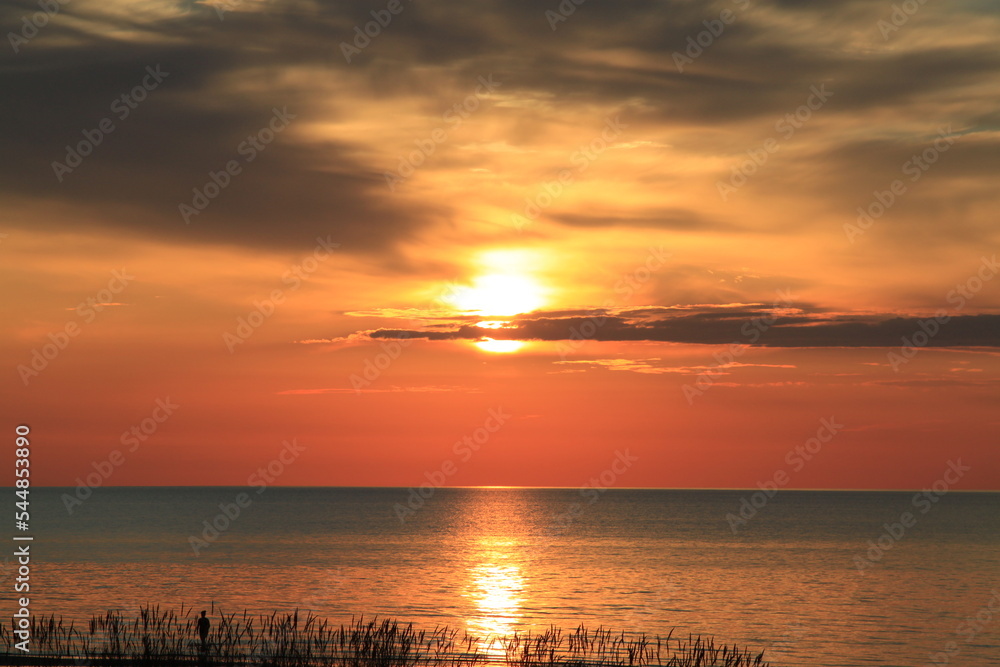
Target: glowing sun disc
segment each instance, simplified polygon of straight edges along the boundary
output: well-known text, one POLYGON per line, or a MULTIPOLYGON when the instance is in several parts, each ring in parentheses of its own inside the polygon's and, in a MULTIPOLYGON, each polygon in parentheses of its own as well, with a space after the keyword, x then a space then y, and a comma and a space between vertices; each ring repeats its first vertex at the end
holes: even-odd
POLYGON ((508 274, 489 274, 476 278, 473 282, 473 286, 460 289, 455 296, 454 303, 459 310, 476 312, 487 315, 507 316, 534 311, 543 305, 542 289, 534 280, 523 276, 508 274))
POLYGON ((524 344, 523 342, 514 340, 496 340, 489 337, 474 343, 476 346, 485 351, 495 353, 507 353, 514 352, 520 349, 524 344))

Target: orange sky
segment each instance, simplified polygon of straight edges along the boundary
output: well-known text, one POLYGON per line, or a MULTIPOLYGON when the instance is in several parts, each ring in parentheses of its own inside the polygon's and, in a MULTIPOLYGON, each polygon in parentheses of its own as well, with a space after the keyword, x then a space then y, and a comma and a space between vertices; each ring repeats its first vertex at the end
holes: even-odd
MULTIPOLYGON (((75 486, 120 451, 102 485, 242 485, 293 439, 305 449, 273 482, 292 485, 417 485, 443 477, 449 485, 586 486, 627 450, 634 460, 613 485, 660 487, 752 487, 786 470, 795 488, 922 488, 939 479, 951 459, 972 466, 960 488, 999 489, 1000 292, 997 213, 999 16, 988 2, 929 3, 904 21, 879 3, 653 2, 624 6, 592 0, 561 21, 557 3, 407 3, 359 49, 352 41, 384 4, 295 2, 115 3, 75 0, 26 41, 14 40, 0 67, 12 103, 0 110, 10 135, 0 181, 0 268, 6 288, 1 336, 8 423, 29 423, 34 435, 33 484, 75 486), (808 459, 800 453, 827 419, 841 426, 808 459)), ((21 26, 21 9, 3 8, 3 25, 21 26)))

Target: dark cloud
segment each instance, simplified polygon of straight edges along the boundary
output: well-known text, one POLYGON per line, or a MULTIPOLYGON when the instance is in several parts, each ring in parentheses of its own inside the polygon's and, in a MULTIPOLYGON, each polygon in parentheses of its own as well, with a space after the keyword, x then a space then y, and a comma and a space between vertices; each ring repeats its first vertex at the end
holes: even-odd
MULTIPOLYGON (((303 141, 296 124, 316 122, 319 100, 308 87, 282 83, 277 69, 305 64, 314 66, 330 58, 329 44, 321 44, 316 28, 291 11, 272 31, 264 24, 275 16, 228 13, 223 23, 212 10, 202 7, 185 18, 141 26, 164 43, 144 44, 91 35, 77 36, 78 44, 47 49, 47 42, 67 37, 66 17, 57 17, 11 62, 0 67, 0 87, 17 93, 15 102, 0 107, 0 124, 10 128, 0 169, 0 195, 15 201, 61 202, 77 213, 64 219, 31 220, 32 226, 79 227, 82 219, 97 227, 175 241, 219 243, 274 249, 310 247, 318 236, 329 237, 350 252, 388 249, 446 213, 444 205, 421 205, 388 197, 383 173, 361 159, 353 137, 303 141), (179 205, 194 203, 194 189, 204 190, 212 172, 221 174, 230 160, 237 160, 241 169, 203 211, 184 220, 179 205), (59 182, 52 162, 67 163, 67 148, 85 140, 84 131, 101 138, 90 154, 59 182), (271 124, 276 109, 289 123, 261 151, 246 141, 271 124), (156 84, 134 108, 116 99, 144 81, 156 84), (299 37, 316 48, 308 53, 299 48, 277 49, 299 37), (105 118, 115 127, 110 134, 93 133, 105 118), (160 83, 148 75, 147 67, 163 73, 160 83)), ((8 8, 5 24, 19 13, 8 8)))
MULTIPOLYGON (((710 132, 697 138, 704 153, 741 152, 732 137, 749 121, 772 121, 800 105, 812 84, 827 84, 834 92, 829 118, 902 107, 974 89, 995 77, 1000 61, 993 44, 960 41, 924 49, 886 48, 874 25, 889 9, 862 2, 810 3, 788 0, 755 3, 646 1, 625 3, 590 0, 553 28, 545 12, 558 10, 559 2, 481 0, 410 3, 350 65, 339 50, 380 3, 355 1, 234 3, 222 21, 212 7, 192 2, 184 13, 157 16, 112 4, 67 3, 17 55, 8 49, 0 62, 0 84, 8 97, 0 109, 6 140, 0 168, 0 196, 9 203, 64 202, 79 215, 30 223, 50 227, 92 225, 158 238, 270 248, 308 244, 318 235, 330 235, 348 251, 387 250, 453 214, 445 202, 422 203, 390 196, 381 174, 386 167, 365 148, 374 138, 339 134, 317 139, 299 128, 331 119, 329 99, 341 93, 357 96, 357 109, 340 113, 363 115, 365 101, 422 94, 429 109, 446 108, 458 84, 492 72, 504 83, 503 94, 527 98, 543 96, 556 108, 634 107, 634 134, 695 125, 710 132), (188 227, 176 209, 237 153, 240 142, 266 125, 273 107, 289 109, 298 122, 268 148, 188 227), (171 74, 88 158, 59 184, 50 165, 109 113, 109 103, 141 80, 146 66, 160 66, 171 74), (684 73, 677 71, 671 58, 725 8, 733 9, 738 17, 684 73), (807 35, 787 33, 785 18, 795 18, 807 35), (858 33, 872 36, 871 45, 856 45, 858 33), (601 57, 603 53, 630 53, 628 58, 601 57)), ((812 175, 807 187, 848 211, 898 166, 910 147, 853 135, 829 139, 826 155, 811 155, 812 171, 793 164, 780 175, 761 176, 753 187, 787 190, 812 175)), ((646 214, 549 212, 553 220, 575 227, 627 226, 676 230, 725 229, 724 224, 682 207, 646 214)), ((941 179, 996 172, 996 146, 968 140, 939 171, 941 179)), ((979 93, 967 92, 968 103, 946 119, 961 129, 997 120, 991 103, 979 93)), ((545 129, 517 106, 496 111, 502 118, 524 122, 510 133, 528 140, 545 129)), ((38 8, 27 1, 0 5, 0 24, 14 27, 38 8)), ((973 241, 982 237, 982 229, 967 221, 957 227, 973 241)), ((974 22, 976 4, 955 11, 974 22)), ((904 206, 921 206, 916 196, 904 206)), ((924 7, 922 17, 940 10, 924 7)))
POLYGON ((581 339, 601 341, 651 341, 696 344, 752 344, 767 347, 880 347, 897 348, 907 344, 922 347, 1000 347, 1000 315, 976 315, 954 316, 944 323, 935 322, 933 318, 838 315, 778 315, 766 307, 755 308, 739 307, 730 309, 722 308, 686 314, 647 311, 643 317, 608 316, 602 311, 587 317, 539 317, 523 316, 513 319, 508 326, 497 329, 485 329, 472 325, 458 325, 447 331, 380 329, 368 332, 371 338, 423 338, 431 340, 476 340, 486 337, 498 339, 555 341, 581 339))

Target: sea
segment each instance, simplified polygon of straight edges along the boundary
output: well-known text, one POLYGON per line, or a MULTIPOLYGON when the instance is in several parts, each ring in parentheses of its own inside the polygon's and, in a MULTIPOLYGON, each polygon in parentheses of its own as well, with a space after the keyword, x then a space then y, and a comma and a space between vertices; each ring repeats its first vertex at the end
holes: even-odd
MULTIPOLYGON (((1000 493, 954 492, 939 496, 908 492, 760 491, 508 488, 431 488, 162 487, 41 488, 30 491, 30 611, 82 621, 113 608, 130 615, 146 604, 223 613, 311 612, 338 622, 358 616, 391 618, 430 629, 443 624, 482 637, 583 625, 646 634, 700 635, 762 651, 772 664, 818 667, 871 665, 917 667, 925 665, 1000 666, 1000 493)), ((12 548, 3 561, 3 604, 14 613, 17 563, 12 548)))

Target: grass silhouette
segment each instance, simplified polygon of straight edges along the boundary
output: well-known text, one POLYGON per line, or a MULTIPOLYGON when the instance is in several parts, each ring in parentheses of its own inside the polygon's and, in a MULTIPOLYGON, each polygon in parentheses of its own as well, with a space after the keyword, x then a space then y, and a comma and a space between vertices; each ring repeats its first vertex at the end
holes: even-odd
POLYGON ((146 605, 131 619, 116 611, 93 617, 84 628, 54 615, 31 618, 31 654, 16 650, 11 629, 0 625, 0 645, 4 652, 4 664, 13 665, 214 665, 262 665, 268 667, 562 667, 770 667, 762 655, 734 645, 718 644, 711 638, 689 635, 686 639, 674 637, 672 631, 665 637, 617 632, 601 627, 591 630, 582 625, 570 632, 554 627, 542 632, 517 632, 501 637, 474 637, 443 625, 423 631, 391 619, 354 617, 349 624, 334 624, 310 613, 254 615, 247 612, 226 614, 212 610, 214 621, 206 651, 197 638, 196 613, 182 606, 179 612, 146 605))

